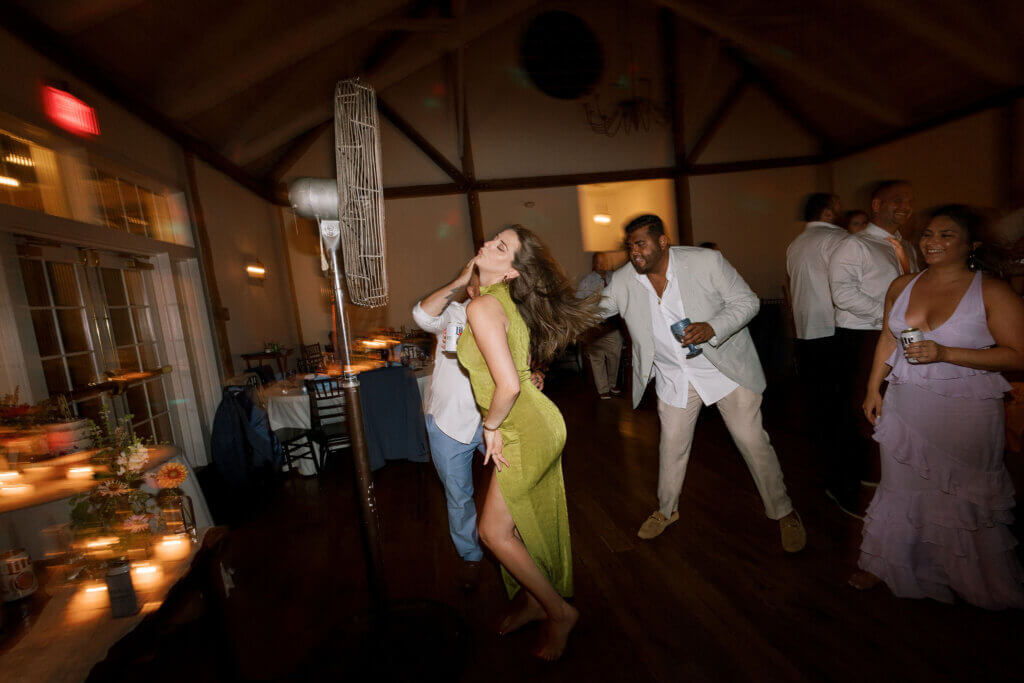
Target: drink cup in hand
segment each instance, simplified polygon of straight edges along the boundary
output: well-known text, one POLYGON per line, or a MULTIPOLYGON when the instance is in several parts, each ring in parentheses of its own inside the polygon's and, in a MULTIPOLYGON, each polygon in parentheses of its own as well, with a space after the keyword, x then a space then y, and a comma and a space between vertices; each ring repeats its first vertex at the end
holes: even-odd
MULTIPOLYGON (((685 334, 685 329, 693 323, 689 318, 685 318, 673 324, 670 328, 672 333, 681 344, 685 334)), ((690 359, 702 354, 702 350, 693 344, 688 344, 689 352, 685 358, 690 359)))
POLYGON ((447 325, 443 339, 443 350, 447 353, 456 353, 459 337, 463 331, 464 325, 456 322, 452 322, 447 325))

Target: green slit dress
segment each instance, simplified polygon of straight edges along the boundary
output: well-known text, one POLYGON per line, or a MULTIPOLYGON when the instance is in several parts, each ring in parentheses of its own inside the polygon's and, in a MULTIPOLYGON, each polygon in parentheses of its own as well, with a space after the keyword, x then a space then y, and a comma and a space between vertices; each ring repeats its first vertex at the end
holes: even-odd
MULTIPOLYGON (((530 556, 560 595, 571 598, 573 591, 573 582, 570 534, 561 462, 561 455, 566 437, 565 423, 558 409, 530 380, 529 355, 530 341, 528 328, 510 296, 507 284, 500 283, 481 288, 481 295, 490 295, 499 301, 509 321, 507 338, 520 382, 520 393, 509 415, 500 426, 503 443, 503 454, 510 466, 495 473, 504 499, 530 556)), ((458 341, 458 359, 468 372, 478 408, 486 416, 496 386, 468 325, 458 341)), ((502 567, 504 583, 510 599, 519 591, 519 583, 502 567)))

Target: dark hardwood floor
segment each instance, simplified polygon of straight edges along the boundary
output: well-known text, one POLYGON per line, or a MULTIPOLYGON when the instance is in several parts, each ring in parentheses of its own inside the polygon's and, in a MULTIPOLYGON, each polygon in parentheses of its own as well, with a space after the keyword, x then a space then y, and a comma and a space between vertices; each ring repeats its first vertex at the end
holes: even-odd
MULTIPOLYGON (((655 507, 658 424, 650 394, 638 412, 625 399, 599 400, 584 378, 569 374, 552 377, 547 391, 563 411, 568 429, 564 468, 572 532, 577 606, 582 616, 563 660, 550 666, 535 661, 529 654, 537 634, 536 627, 499 639, 494 628, 507 605, 494 562, 487 563, 479 589, 468 594, 455 585, 458 560, 448 536, 443 491, 430 464, 392 463, 376 474, 386 577, 392 600, 426 599, 449 606, 468 628, 452 646, 437 645, 435 664, 422 664, 413 680, 514 681, 861 681, 1018 680, 1024 668, 1024 652, 1019 644, 1024 612, 991 613, 966 605, 895 599, 884 587, 860 594, 844 584, 855 564, 861 524, 844 516, 825 497, 818 479, 817 455, 808 448, 797 404, 780 382, 765 397, 766 426, 778 451, 790 492, 807 528, 809 542, 802 554, 788 555, 781 550, 777 525, 766 518, 750 477, 716 410, 705 409, 699 424, 680 507, 680 521, 652 542, 636 539, 636 529, 655 507)), ((327 471, 321 481, 290 479, 257 519, 230 533, 225 563, 234 567, 234 588, 223 607, 226 639, 243 678, 307 680, 326 667, 330 679, 343 680, 358 672, 384 672, 386 661, 406 657, 401 638, 372 647, 357 634, 368 599, 350 464, 346 459, 327 471)), ((454 623, 418 624, 423 641, 445 643, 442 633, 454 623)), ((188 666, 190 680, 216 680, 217 674, 200 660, 188 666)), ((478 492, 489 476, 476 462, 478 492)))

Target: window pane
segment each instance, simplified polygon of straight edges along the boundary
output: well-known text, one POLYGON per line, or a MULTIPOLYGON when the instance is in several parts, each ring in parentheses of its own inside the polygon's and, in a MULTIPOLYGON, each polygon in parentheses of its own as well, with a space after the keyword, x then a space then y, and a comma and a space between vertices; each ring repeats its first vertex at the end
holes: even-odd
POLYGON ((149 233, 148 226, 143 209, 141 205, 137 188, 134 184, 119 180, 119 185, 123 206, 123 217, 129 232, 147 237, 149 233))
POLYGON ((118 364, 118 369, 122 371, 137 371, 141 369, 138 358, 136 347, 130 346, 117 350, 118 364))
POLYGON ((153 333, 150 324, 149 313, 148 308, 136 308, 132 310, 132 318, 135 325, 136 338, 140 342, 150 342, 154 341, 153 333))
POLYGON ((84 387, 96 380, 95 371, 91 354, 81 354, 79 355, 71 356, 67 358, 68 369, 71 375, 72 387, 77 389, 84 387))
POLYGON ((90 350, 88 335, 85 326, 82 309, 61 309, 56 311, 64 345, 65 353, 76 353, 90 350))
POLYGON ((128 308, 111 308, 109 312, 111 327, 115 345, 120 346, 134 344, 135 342, 132 330, 131 317, 128 308))
POLYGON ((60 351, 56 330, 53 319, 53 315, 51 310, 33 310, 31 313, 39 354, 44 357, 49 356, 58 355, 60 351))
POLYGON ((144 305, 147 303, 143 286, 142 275, 139 271, 129 270, 123 271, 130 304, 138 306, 144 305))
POLYGON ((69 389, 64 367, 64 361, 59 358, 50 360, 43 361, 42 364, 48 391, 51 395, 55 393, 66 391, 69 389))
POLYGON ((143 369, 149 370, 153 370, 160 367, 159 359, 154 345, 148 344, 144 344, 139 346, 139 351, 141 356, 143 369))
POLYGON ((21 259, 21 267, 23 280, 27 296, 28 306, 46 306, 50 305, 43 269, 43 265, 42 261, 27 259, 21 259))
POLYGON ((168 414, 158 416, 154 419, 156 440, 161 443, 171 443, 173 440, 173 435, 168 414))
POLYGON ((146 402, 146 390, 144 385, 140 383, 132 385, 128 388, 125 394, 128 406, 129 413, 133 416, 132 421, 137 422, 142 420, 146 420, 150 417, 146 402))
POLYGON ((55 305, 60 306, 77 306, 81 305, 74 269, 74 265, 66 263, 48 262, 47 267, 49 274, 50 283, 55 305))
POLYGON ((120 270, 108 268, 101 268, 100 271, 106 297, 107 304, 110 306, 123 306, 127 304, 120 270))
POLYGON ((146 383, 146 388, 152 414, 156 414, 167 412, 167 406, 164 394, 163 379, 157 379, 146 383))
POLYGON ((109 227, 127 232, 117 179, 103 174, 97 174, 97 195, 103 217, 109 227))
POLYGON ((140 437, 145 443, 150 443, 153 436, 153 432, 151 422, 148 420, 140 424, 136 425, 133 429, 136 435, 140 437))

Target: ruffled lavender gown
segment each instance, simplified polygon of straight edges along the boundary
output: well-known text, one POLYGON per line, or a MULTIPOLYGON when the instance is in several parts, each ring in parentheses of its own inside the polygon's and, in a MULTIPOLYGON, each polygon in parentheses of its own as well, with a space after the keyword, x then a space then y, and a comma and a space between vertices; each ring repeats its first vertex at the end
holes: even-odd
MULTIPOLYGON (((1014 550, 1017 542, 1008 527, 1013 522, 1014 490, 1004 463, 1004 394, 1011 387, 999 373, 971 369, 947 363, 910 364, 899 347, 886 362, 893 368, 873 437, 881 444, 882 478, 866 514, 859 566, 881 578, 896 596, 953 602, 954 592, 968 602, 989 609, 1024 607, 1024 573, 1014 550)), ((982 294, 982 276, 977 273, 950 320, 924 336, 942 345, 963 348, 982 348, 995 343, 988 329, 982 294)), ((907 328, 905 314, 916 277, 894 303, 888 322, 894 335, 907 328)))

